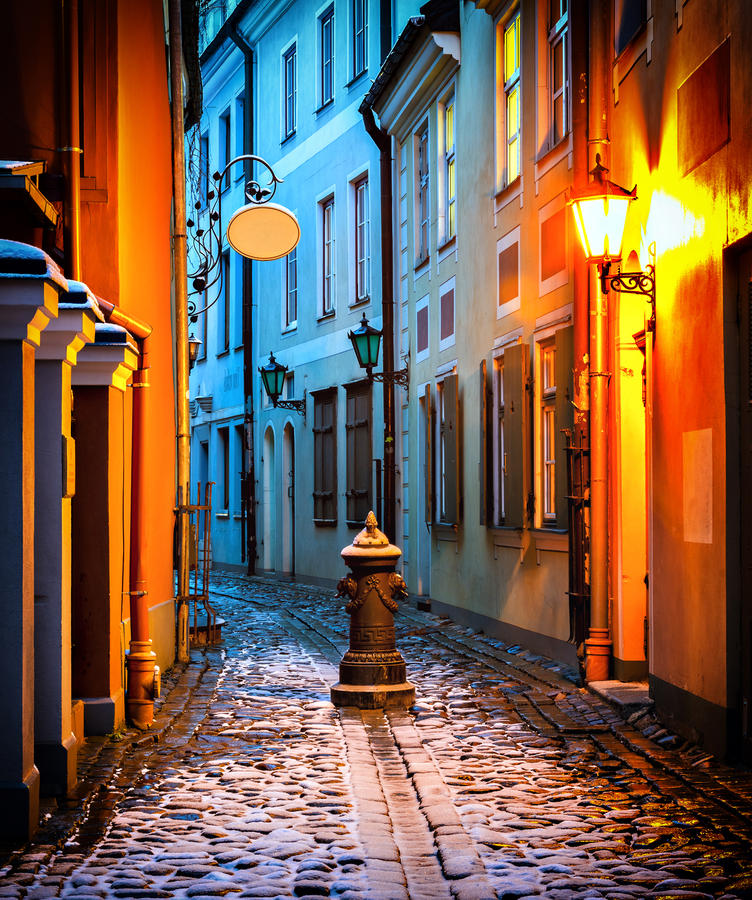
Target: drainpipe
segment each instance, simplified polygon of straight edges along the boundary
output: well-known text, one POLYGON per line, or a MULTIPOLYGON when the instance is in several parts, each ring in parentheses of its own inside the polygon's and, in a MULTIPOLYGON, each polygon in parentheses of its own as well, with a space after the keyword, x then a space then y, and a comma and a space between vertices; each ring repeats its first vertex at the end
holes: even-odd
POLYGON ((186 227, 184 139, 184 106, 182 52, 181 0, 169 0, 169 47, 172 147, 173 201, 172 243, 175 308, 174 350, 176 389, 176 465, 178 556, 177 563, 177 659, 181 662, 189 662, 188 621, 189 565, 189 522, 187 506, 190 502, 190 437, 187 287, 187 244, 186 227))
POLYGON ((150 636, 148 610, 148 577, 146 561, 146 512, 148 503, 145 474, 147 422, 146 415, 149 381, 149 359, 151 326, 127 314, 109 302, 97 299, 106 320, 126 328, 139 342, 139 364, 132 380, 133 394, 132 470, 131 474, 130 587, 131 640, 126 662, 127 672, 126 713, 130 722, 140 729, 149 728, 153 723, 153 701, 158 692, 159 669, 155 664, 156 659, 150 636))
POLYGON ((68 146, 61 148, 66 155, 66 199, 68 231, 66 244, 68 278, 81 281, 80 226, 80 158, 82 151, 80 147, 79 48, 79 31, 78 0, 65 0, 65 19, 67 39, 68 85, 69 116, 68 127, 68 146))
MULTIPOLYGON (((387 131, 377 127, 371 106, 365 106, 361 111, 366 130, 377 146, 380 152, 381 273, 383 348, 383 372, 394 372, 394 360, 393 242, 392 237, 392 180, 391 141, 387 131)), ((384 434, 384 532, 393 541, 396 536, 396 510, 394 425, 395 421, 394 402, 394 385, 385 380, 383 384, 384 434)))
MULTIPOLYGON (((591 438, 590 471, 591 522, 590 623, 585 646, 586 652, 585 673, 587 682, 608 680, 612 645, 609 626, 608 562, 608 395, 610 378, 608 352, 608 316, 607 297, 602 293, 596 267, 590 265, 590 424, 591 438)), ((610 34, 608 5, 598 0, 590 0, 590 71, 588 119, 590 160, 594 166, 596 152, 607 166, 609 155, 607 84, 610 34)))
MULTIPOLYGON (((246 483, 241 488, 245 497, 245 526, 247 575, 254 575, 257 550, 254 443, 253 345, 252 296, 253 283, 252 274, 252 260, 243 257, 242 271, 243 287, 242 327, 244 374, 244 403, 245 461, 244 470, 246 483)), ((244 55, 244 152, 252 154, 254 141, 253 118, 253 51, 234 24, 227 34, 244 55)), ((245 182, 251 179, 251 162, 245 161, 245 182)))

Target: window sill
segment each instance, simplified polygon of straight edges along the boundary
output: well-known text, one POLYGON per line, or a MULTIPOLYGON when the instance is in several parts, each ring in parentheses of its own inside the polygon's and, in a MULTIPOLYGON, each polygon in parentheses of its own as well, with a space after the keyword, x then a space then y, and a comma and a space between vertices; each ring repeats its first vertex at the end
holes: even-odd
POLYGON ((330 319, 333 319, 336 315, 336 310, 332 310, 321 314, 317 317, 317 322, 321 323, 330 319))
POLYGON ((522 190, 522 176, 520 175, 510 183, 497 190, 495 197, 495 210, 497 213, 506 206, 517 199, 521 200, 522 190))
POLYGON ((336 527, 337 523, 337 519, 318 519, 314 518, 313 521, 314 525, 318 527, 327 527, 331 528, 336 527))
POLYGON ((535 541, 536 550, 543 550, 557 552, 568 552, 569 546, 568 531, 565 529, 560 529, 553 526, 549 527, 545 525, 538 529, 533 529, 531 533, 535 541))
POLYGON ((238 345, 236 345, 233 349, 234 352, 238 352, 243 351, 244 348, 242 343, 238 345))
POLYGON ((333 97, 328 100, 322 103, 319 107, 314 110, 314 115, 317 116, 333 107, 334 103, 334 99, 333 97))
POLYGON ((354 309, 368 304, 372 301, 370 295, 359 299, 356 299, 349 303, 349 308, 354 309))
POLYGON ((362 80, 367 73, 368 69, 367 67, 361 71, 353 76, 345 85, 345 89, 349 90, 356 86, 360 80, 362 80))
POLYGON ((416 278, 421 276, 428 271, 428 266, 430 259, 430 254, 427 254, 425 257, 417 258, 414 263, 414 274, 416 278))
POLYGON ((227 347, 222 350, 218 352, 217 351, 216 358, 219 358, 224 357, 229 355, 230 351, 229 347, 227 347))
POLYGON ((216 518, 219 519, 228 519, 229 521, 229 513, 226 509, 221 511, 217 511, 216 514, 216 518))
POLYGON ((523 546, 524 533, 523 529, 513 526, 495 525, 487 527, 493 538, 493 543, 495 547, 502 547, 516 549, 521 549, 523 546))
POLYGON ((447 238, 443 238, 442 241, 437 248, 437 252, 440 262, 451 254, 451 251, 456 251, 457 238, 455 233, 447 238))
POLYGON ((572 153, 573 149, 571 130, 553 146, 540 152, 535 162, 535 179, 537 183, 544 175, 572 153))
POLYGON ((283 146, 292 140, 296 135, 296 131, 293 131, 280 139, 280 146, 283 146))
POLYGON ((281 333, 283 336, 288 335, 297 331, 297 321, 296 321, 288 325, 282 329, 281 333))
POLYGON ((439 522, 433 523, 432 531, 438 540, 440 540, 456 542, 459 527, 458 524, 439 522))

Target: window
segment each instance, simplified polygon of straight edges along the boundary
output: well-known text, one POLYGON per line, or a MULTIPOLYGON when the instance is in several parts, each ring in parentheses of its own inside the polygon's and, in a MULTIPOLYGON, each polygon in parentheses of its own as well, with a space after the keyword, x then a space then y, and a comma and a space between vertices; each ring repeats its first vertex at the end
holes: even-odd
POLYGON ((328 525, 335 524, 337 519, 336 468, 337 464, 336 453, 336 389, 314 395, 314 423, 313 427, 314 441, 314 523, 328 525))
POLYGON ((296 125, 296 47, 294 43, 284 54, 283 58, 284 110, 284 119, 283 138, 286 139, 295 133, 296 125))
POLYGON ((208 132, 200 136, 199 159, 199 200, 202 207, 207 207, 209 199, 209 171, 210 167, 209 162, 209 141, 208 132))
POLYGON ((334 254, 335 241, 334 236, 334 198, 331 197, 321 203, 322 241, 322 304, 321 313, 326 316, 334 312, 335 259, 334 254))
POLYGON ((355 298, 357 302, 368 299, 370 292, 370 255, 368 177, 364 177, 354 184, 355 213, 355 298))
MULTIPOLYGON (((245 147, 245 106, 244 97, 237 97, 235 107, 235 155, 237 156, 246 152, 245 147)), ((236 176, 239 178, 243 176, 243 165, 238 165, 239 174, 236 176)))
POLYGON ((346 432, 347 472, 347 524, 362 526, 371 507, 371 384, 365 383, 347 388, 346 432))
POLYGON ((501 48, 503 80, 503 108, 501 112, 504 123, 504 148, 503 181, 505 185, 511 184, 521 173, 521 100, 520 77, 520 13, 518 9, 506 23, 501 26, 502 32, 501 48))
POLYGON ((353 79, 364 72, 367 67, 367 50, 368 16, 367 0, 352 0, 353 46, 353 79))
POLYGON ((217 428, 217 433, 219 445, 218 462, 221 467, 220 476, 220 511, 227 513, 229 509, 230 469, 229 462, 229 429, 226 427, 217 428))
POLYGON ((493 374, 493 421, 492 419, 494 456, 495 463, 493 472, 494 524, 499 525, 505 524, 506 511, 505 506, 506 447, 505 442, 505 411, 504 384, 504 355, 496 358, 493 374))
POLYGON ((221 294, 221 313, 222 319, 220 323, 219 333, 220 337, 219 353, 229 350, 230 343, 231 292, 230 287, 230 256, 229 252, 222 253, 221 294))
POLYGON ((559 142, 569 131, 569 85, 568 52, 568 0, 549 0, 549 30, 548 35, 550 76, 550 142, 552 146, 559 142))
MULTIPOLYGON (((231 136, 231 122, 230 111, 229 109, 219 117, 219 133, 218 137, 219 141, 218 145, 219 149, 218 168, 220 173, 223 173, 226 166, 232 159, 231 136)), ((223 190, 230 184, 230 178, 224 178, 219 186, 223 190)))
POLYGON ((439 523, 454 524, 459 523, 459 494, 458 485, 459 481, 458 452, 459 445, 457 432, 458 424, 458 405, 457 376, 453 374, 447 376, 437 384, 436 422, 437 430, 436 463, 436 487, 437 515, 439 523))
POLYGON ((416 265, 428 258, 429 250, 429 172, 428 149, 428 130, 427 122, 417 136, 416 143, 416 191, 417 199, 416 206, 417 243, 416 265))
POLYGON ((416 362, 419 362, 428 357, 429 353, 429 297, 425 296, 416 302, 416 362))
POLYGON ((497 299, 497 319, 520 309, 519 269, 519 250, 520 230, 519 226, 497 241, 498 290, 497 299))
POLYGON ((439 288, 439 351, 444 350, 454 345, 455 341, 455 280, 453 276, 439 288))
POLYGON ((285 294, 285 305, 284 328, 293 328, 297 323, 297 304, 298 288, 297 265, 297 248, 295 248, 286 256, 285 267, 285 281, 286 285, 285 294))
POLYGON ((201 360, 206 359, 208 339, 208 317, 207 302, 208 292, 204 289, 198 307, 202 311, 197 317, 198 331, 197 337, 203 342, 198 346, 197 360, 201 360))
POLYGON ((568 523, 566 454, 563 430, 572 427, 573 417, 572 402, 573 327, 569 326, 558 330, 539 340, 536 346, 536 424, 537 436, 535 449, 536 471, 536 483, 535 524, 539 527, 549 527, 566 528, 568 523))
POLYGON ((456 197, 455 174, 455 106, 454 95, 447 101, 444 112, 445 182, 445 240, 453 237, 456 232, 456 197))
POLYGON ((332 101, 333 97, 334 35, 334 10, 332 6, 319 18, 320 62, 320 106, 322 107, 332 101))
POLYGON ((617 56, 622 52, 645 25, 647 20, 647 0, 614 0, 614 28, 615 52, 617 56))

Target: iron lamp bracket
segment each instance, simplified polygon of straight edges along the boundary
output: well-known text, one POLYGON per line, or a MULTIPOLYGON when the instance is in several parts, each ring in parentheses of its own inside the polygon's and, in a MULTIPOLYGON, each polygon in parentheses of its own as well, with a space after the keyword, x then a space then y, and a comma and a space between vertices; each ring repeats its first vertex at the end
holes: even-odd
POLYGON ((655 244, 651 243, 648 251, 651 262, 647 265, 644 271, 610 273, 612 262, 609 258, 605 258, 598 266, 602 293, 607 295, 611 289, 620 293, 627 293, 641 295, 650 303, 651 311, 646 330, 650 332, 655 332, 656 320, 656 290, 655 267, 655 244))

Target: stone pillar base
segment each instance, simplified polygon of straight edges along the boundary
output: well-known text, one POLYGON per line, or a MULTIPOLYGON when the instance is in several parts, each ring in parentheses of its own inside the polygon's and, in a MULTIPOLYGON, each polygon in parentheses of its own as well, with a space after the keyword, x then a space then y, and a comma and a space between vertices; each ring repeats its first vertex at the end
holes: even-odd
POLYGON ((585 642, 585 651, 586 655, 585 666, 585 676, 587 682, 608 680, 610 676, 610 665, 612 642, 609 637, 609 629, 590 628, 588 637, 585 642))
POLYGON ((121 728, 125 722, 124 697, 123 691, 121 690, 112 696, 84 698, 78 698, 83 703, 84 723, 84 735, 107 735, 121 728))
POLYGON ((78 744, 75 736, 72 732, 66 740, 59 742, 43 742, 35 743, 34 754, 35 761, 40 773, 40 796, 57 796, 66 795, 73 787, 77 780, 76 771, 78 744))
POLYGON ((0 839, 7 839, 17 841, 26 841, 30 839, 37 829, 39 821, 39 809, 40 775, 35 765, 21 783, 0 783, 0 808, 3 812, 0 816, 0 839))
POLYGON ((415 700, 415 687, 407 681, 396 684, 358 685, 337 683, 331 687, 331 702, 338 707, 356 707, 362 709, 377 709, 404 708, 412 706, 415 700))

